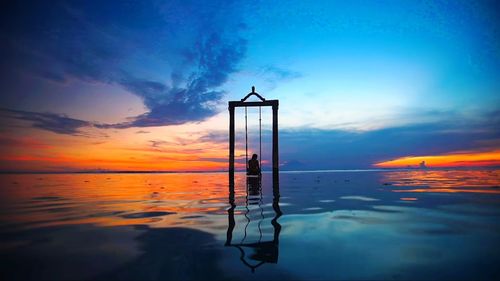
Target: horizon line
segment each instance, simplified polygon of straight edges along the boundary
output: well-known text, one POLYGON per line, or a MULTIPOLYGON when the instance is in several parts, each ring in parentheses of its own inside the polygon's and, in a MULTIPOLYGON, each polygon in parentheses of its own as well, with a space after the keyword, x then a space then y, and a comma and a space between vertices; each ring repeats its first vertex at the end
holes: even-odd
MULTIPOLYGON (((192 173, 228 173, 228 170, 191 170, 179 171, 157 170, 77 170, 75 171, 0 171, 0 174, 102 174, 110 173, 127 174, 133 174, 148 173, 152 174, 157 173, 171 174, 192 173)), ((328 172, 335 171, 339 172, 360 171, 370 171, 409 170, 419 170, 423 171, 430 170, 447 170, 451 169, 460 170, 489 169, 500 169, 500 166, 452 166, 448 167, 429 167, 425 168, 415 167, 398 167, 376 168, 362 168, 340 169, 315 169, 293 170, 282 170, 278 171, 287 173, 294 172, 328 172)), ((244 173, 244 170, 236 170, 235 173, 244 173)), ((266 170, 262 173, 272 173, 272 170, 266 170)))

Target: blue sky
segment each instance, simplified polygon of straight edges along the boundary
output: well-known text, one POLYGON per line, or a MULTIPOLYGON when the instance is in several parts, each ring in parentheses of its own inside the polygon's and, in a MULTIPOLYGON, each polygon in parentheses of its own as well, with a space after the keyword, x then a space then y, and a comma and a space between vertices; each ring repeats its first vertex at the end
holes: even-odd
MULTIPOLYGON (((90 143, 112 142, 128 134, 128 144, 120 142, 123 146, 146 146, 170 138, 193 138, 217 145, 224 144, 227 125, 227 100, 240 100, 254 84, 263 96, 280 99, 281 157, 284 165, 295 162, 306 168, 343 168, 370 167, 374 163, 399 157, 453 153, 463 151, 494 151, 499 149, 498 119, 500 82, 499 32, 498 11, 496 1, 142 1, 19 1, 3 5, 1 24, 1 105, 2 131, 13 139, 37 138, 56 146, 62 137, 90 143), (132 133, 143 129, 152 133, 146 138, 131 137, 132 133), (297 149, 297 139, 307 138, 307 146, 297 149), (387 133, 391 138, 379 137, 387 133)), ((7 166, 20 155, 2 160, 7 166)), ((241 119, 236 123, 242 129, 241 119)))

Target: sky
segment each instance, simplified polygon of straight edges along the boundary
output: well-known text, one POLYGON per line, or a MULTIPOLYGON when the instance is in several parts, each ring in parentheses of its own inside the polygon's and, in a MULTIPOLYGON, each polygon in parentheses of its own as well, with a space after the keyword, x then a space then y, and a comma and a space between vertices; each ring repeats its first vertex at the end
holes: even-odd
MULTIPOLYGON (((496 1, 126 1, 2 1, 0 27, 0 171, 195 171, 226 170, 228 166, 228 101, 242 99, 253 87, 267 99, 279 99, 279 137, 280 165, 283 170, 340 169, 358 169, 418 166, 423 160, 428 167, 500 166, 500 16, 496 1)), ((264 170, 271 167, 271 108, 262 108, 262 160, 264 170)), ((245 166, 244 109, 236 111, 236 152, 238 169, 245 166)), ((258 108, 248 108, 249 153, 259 153, 258 108)))

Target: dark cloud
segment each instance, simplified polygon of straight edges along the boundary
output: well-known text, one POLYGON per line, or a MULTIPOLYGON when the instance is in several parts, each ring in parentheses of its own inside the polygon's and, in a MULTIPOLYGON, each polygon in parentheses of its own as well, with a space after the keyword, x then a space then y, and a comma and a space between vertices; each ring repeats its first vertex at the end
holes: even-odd
POLYGON ((447 123, 412 125, 392 128, 388 128, 365 132, 349 132, 338 130, 283 130, 280 134, 280 148, 281 160, 289 162, 298 161, 304 164, 309 169, 335 169, 358 168, 371 168, 374 163, 406 156, 420 156, 442 154, 457 151, 472 150, 476 151, 480 149, 488 150, 497 149, 500 138, 500 132, 496 129, 499 123, 479 124, 473 122, 466 124, 447 123))
POLYGON ((11 147, 16 147, 27 148, 25 147, 39 148, 41 149, 50 147, 50 145, 39 141, 34 138, 28 137, 27 138, 7 137, 1 136, 0 139, 0 147, 7 149, 11 149, 11 147))
POLYGON ((92 126, 92 123, 85 121, 72 118, 63 115, 52 113, 43 113, 31 112, 15 110, 4 109, 0 109, 0 117, 6 120, 11 119, 15 119, 27 121, 31 123, 33 127, 50 131, 61 134, 75 135, 79 135, 83 134, 78 130, 85 127, 92 126))
MULTIPOLYGON (((0 66, 3 75, 2 84, 23 83, 18 76, 14 79, 8 78, 12 71, 32 74, 57 83, 62 83, 70 79, 115 84, 119 85, 143 99, 148 112, 118 124, 97 124, 98 128, 121 128, 172 125, 201 121, 215 114, 215 107, 225 93, 220 88, 226 81, 231 73, 235 72, 246 51, 246 42, 239 34, 243 24, 234 9, 240 6, 224 1, 195 2, 183 1, 163 3, 140 1, 109 1, 104 2, 86 1, 54 1, 49 4, 38 1, 26 3, 21 1, 6 4, 2 12, 1 29, 2 46, 0 52, 3 62, 0 66), (139 62, 147 58, 170 69, 164 73, 144 74, 147 67, 139 62)), ((9 93, 13 99, 17 93, 9 93)))
POLYGON ((230 73, 236 71, 236 65, 244 55, 246 43, 244 39, 239 39, 231 44, 226 43, 217 33, 213 33, 201 43, 197 51, 199 55, 197 62, 196 72, 192 73, 185 88, 171 88, 163 84, 152 81, 132 79, 125 80, 121 82, 124 87, 143 98, 145 106, 151 111, 138 116, 127 122, 101 126, 107 128, 112 127, 117 128, 159 126, 166 125, 177 125, 192 121, 201 121, 215 114, 216 110, 214 106, 223 96, 225 92, 218 90, 213 90, 222 85, 227 79, 230 73))
MULTIPOLYGON (((367 131, 326 130, 301 128, 291 129, 281 129, 279 133, 280 151, 280 161, 284 170, 304 169, 308 170, 321 169, 344 169, 373 168, 372 164, 405 156, 421 156, 442 154, 452 152, 469 150, 473 151, 498 149, 500 142, 500 120, 498 112, 488 112, 474 119, 458 118, 454 113, 447 116, 455 118, 444 121, 422 124, 417 124, 367 131)), ((227 132, 219 131, 213 131, 201 137, 201 141, 219 143, 228 143, 228 137, 227 132)), ((263 159, 271 161, 271 131, 265 130, 263 134, 263 159)), ((252 135, 249 140, 251 147, 249 151, 257 149, 258 136, 252 135)), ((237 149, 244 149, 244 139, 237 139, 236 143, 237 149)))

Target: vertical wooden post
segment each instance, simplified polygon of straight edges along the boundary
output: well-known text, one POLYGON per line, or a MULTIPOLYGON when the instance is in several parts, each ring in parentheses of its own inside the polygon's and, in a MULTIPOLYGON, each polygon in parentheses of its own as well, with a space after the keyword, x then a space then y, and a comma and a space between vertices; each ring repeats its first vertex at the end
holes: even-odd
POLYGON ((225 246, 230 246, 232 242, 233 231, 235 227, 235 223, 234 212, 236 205, 235 206, 234 189, 234 184, 230 184, 229 203, 231 207, 228 210, 228 227, 226 235, 226 241, 225 246))
POLYGON ((279 179, 279 158, 278 137, 278 103, 276 100, 276 104, 272 106, 273 116, 272 132, 273 136, 273 149, 272 153, 273 169, 273 180, 277 182, 279 179))
POLYGON ((229 106, 230 119, 229 126, 229 168, 230 184, 234 185, 234 170, 235 152, 235 110, 234 106, 230 105, 229 106))

